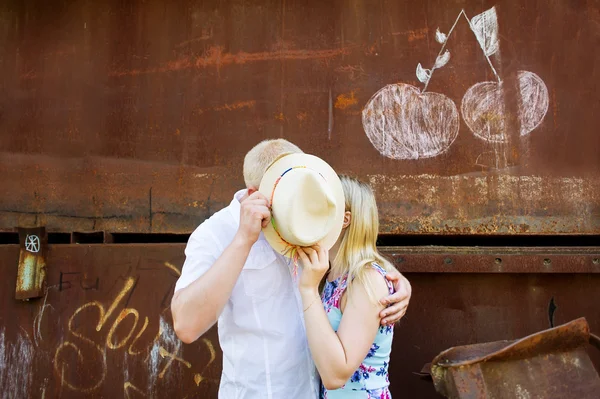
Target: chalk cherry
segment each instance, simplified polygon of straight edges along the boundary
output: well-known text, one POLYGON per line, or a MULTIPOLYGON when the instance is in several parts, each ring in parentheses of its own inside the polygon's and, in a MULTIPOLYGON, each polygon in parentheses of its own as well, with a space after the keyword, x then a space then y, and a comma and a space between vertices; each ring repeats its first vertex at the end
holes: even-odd
POLYGON ((428 92, 422 93, 414 86, 401 83, 386 86, 373 95, 364 108, 362 114, 363 127, 370 142, 382 155, 392 159, 416 159, 434 157, 447 150, 457 137, 459 129, 459 116, 457 108, 453 101, 443 94, 428 92))

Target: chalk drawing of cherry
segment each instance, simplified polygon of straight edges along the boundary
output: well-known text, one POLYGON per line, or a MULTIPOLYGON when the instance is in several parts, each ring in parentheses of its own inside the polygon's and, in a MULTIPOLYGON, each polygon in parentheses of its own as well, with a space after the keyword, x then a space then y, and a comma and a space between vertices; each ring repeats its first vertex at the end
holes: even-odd
MULTIPOLYGON (((506 123, 507 113, 505 107, 504 84, 489 58, 499 50, 497 15, 494 7, 469 20, 463 12, 483 51, 487 61, 497 81, 493 82, 480 82, 469 88, 463 97, 461 105, 461 110, 464 121, 475 136, 490 142, 505 142, 509 139, 506 130, 506 123)), ((547 112, 549 104, 548 90, 542 79, 531 71, 519 71, 517 77, 519 98, 518 111, 518 119, 520 127, 520 135, 525 136, 539 126, 547 112)))
MULTIPOLYGON (((466 124, 475 136, 490 142, 506 142, 508 137, 506 133, 506 111, 504 105, 503 83, 489 58, 499 51, 498 27, 496 11, 493 7, 470 19, 462 9, 447 35, 437 28, 436 39, 442 46, 431 69, 424 69, 419 62, 416 72, 417 78, 425 85, 422 91, 411 85, 401 83, 388 85, 377 92, 366 104, 362 113, 363 128, 372 145, 384 156, 394 159, 414 159, 434 157, 446 151, 456 139, 459 131, 459 118, 456 106, 452 100, 440 93, 425 92, 435 70, 444 67, 450 59, 450 52, 446 48, 449 39, 462 16, 466 19, 482 50, 497 82, 480 82, 469 88, 463 97, 461 105, 461 111, 466 124)), ((548 110, 548 91, 542 79, 532 72, 520 71, 518 75, 519 94, 518 115, 521 136, 526 135, 539 126, 548 110)))
MULTIPOLYGON (((508 140, 505 123, 506 115, 504 103, 503 82, 485 82, 477 83, 467 90, 462 100, 461 111, 466 124, 476 136, 490 142, 504 142, 508 140)), ((537 75, 528 71, 519 71, 517 77, 519 89, 518 119, 520 127, 520 135, 525 136, 539 126, 547 112, 549 104, 548 90, 542 79, 537 75)))
POLYGON ((375 148, 383 155, 392 159, 414 159, 434 157, 448 149, 457 136, 459 128, 459 115, 456 106, 452 100, 442 94, 429 92, 423 93, 411 85, 401 83, 386 86, 375 94, 368 102, 363 111, 363 126, 368 137, 375 148))
POLYGON ((503 87, 502 82, 481 82, 474 85, 468 89, 463 98, 461 105, 461 110, 463 118, 466 124, 475 136, 490 142, 505 142, 507 139, 505 132, 505 113, 503 87))
MULTIPOLYGON (((425 92, 434 70, 441 68, 450 60, 450 52, 442 48, 432 69, 424 69, 419 63, 416 70, 417 78, 425 85, 422 92, 414 86, 402 83, 388 85, 378 91, 367 103, 363 109, 362 116, 363 127, 367 136, 374 147, 384 156, 393 159, 411 160, 434 157, 446 151, 456 139, 459 130, 460 120, 456 105, 451 99, 441 93, 425 92)), ((443 35, 438 31, 437 39, 441 42, 443 35)))

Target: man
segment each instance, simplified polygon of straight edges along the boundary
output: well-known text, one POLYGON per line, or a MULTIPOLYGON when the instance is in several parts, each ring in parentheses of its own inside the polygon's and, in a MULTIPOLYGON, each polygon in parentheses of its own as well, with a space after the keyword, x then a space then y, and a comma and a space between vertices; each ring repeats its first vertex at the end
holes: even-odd
MULTIPOLYGON (((219 341, 223 354, 223 368, 219 392, 220 399, 253 399, 257 398, 318 399, 319 382, 310 354, 305 333, 301 298, 288 260, 273 250, 265 239, 261 229, 271 222, 268 199, 257 191, 263 174, 274 161, 285 155, 302 152, 297 146, 283 139, 263 141, 250 150, 244 160, 243 170, 246 188, 237 192, 229 206, 217 212, 198 227, 191 236, 185 250, 186 257, 181 276, 176 285, 171 306, 176 334, 185 343, 194 342, 218 320, 219 341)), ((383 311, 386 317, 381 323, 394 323, 404 315, 411 293, 410 283, 398 272, 389 277, 395 282, 397 293, 381 300, 394 304, 383 311)))

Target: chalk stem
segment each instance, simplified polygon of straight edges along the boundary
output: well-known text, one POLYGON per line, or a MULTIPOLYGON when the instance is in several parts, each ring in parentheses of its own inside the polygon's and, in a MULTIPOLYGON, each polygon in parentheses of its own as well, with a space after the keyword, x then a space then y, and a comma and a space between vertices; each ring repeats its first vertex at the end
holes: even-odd
MULTIPOLYGON (((436 61, 440 55, 443 54, 451 35, 457 24, 462 14, 463 16, 464 14, 466 18, 466 15, 462 9, 451 28, 446 37, 446 39, 441 48, 437 56, 436 57, 436 61)), ((420 92, 424 93, 426 90, 436 68, 435 67, 435 63, 434 61, 434 66, 432 67, 431 72, 429 78, 425 84, 424 89, 420 92)))
MULTIPOLYGON (((466 14, 464 10, 461 10, 450 30, 447 35, 446 39, 437 56, 436 55, 436 60, 444 51, 452 33, 454 30, 461 16, 463 16, 467 21, 472 32, 475 34, 471 21, 466 14)), ((491 69, 499 83, 501 83, 501 80, 489 57, 485 52, 485 49, 481 48, 491 69)), ((433 67, 432 67, 430 75, 421 93, 425 92, 436 68, 435 69, 435 62, 433 67)))
MULTIPOLYGON (((491 61, 484 48, 482 48, 482 50, 491 69, 499 83, 501 83, 501 80, 491 61)), ((472 32, 475 34, 471 21, 464 12, 464 9, 463 12, 464 16, 467 21, 472 32)))

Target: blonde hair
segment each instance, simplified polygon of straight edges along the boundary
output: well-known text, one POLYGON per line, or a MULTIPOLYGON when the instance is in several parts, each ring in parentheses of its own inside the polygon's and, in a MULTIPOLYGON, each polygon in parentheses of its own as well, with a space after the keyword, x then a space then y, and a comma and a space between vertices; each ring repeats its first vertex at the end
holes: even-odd
POLYGON ((376 243, 379 227, 378 211, 374 194, 369 185, 349 176, 340 175, 345 197, 345 210, 351 212, 351 218, 349 226, 343 232, 339 248, 336 256, 332 262, 332 272, 336 275, 343 275, 348 272, 348 290, 352 290, 352 285, 356 283, 363 285, 369 297, 374 303, 378 303, 380 298, 376 297, 373 281, 371 279, 371 274, 366 272, 371 268, 371 263, 375 262, 385 270, 390 271, 395 270, 394 266, 379 253, 376 247, 376 243))
POLYGON ((304 153, 296 145, 284 139, 271 139, 264 140, 252 148, 245 156, 243 166, 243 174, 245 182, 247 188, 258 188, 265 172, 273 162, 283 156, 294 153, 304 153))

